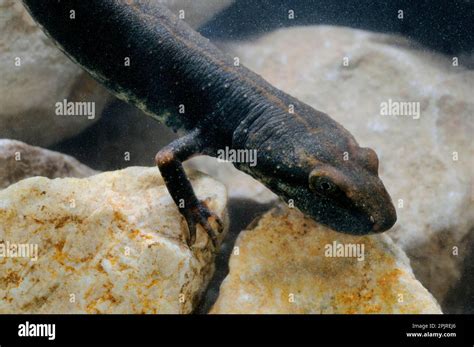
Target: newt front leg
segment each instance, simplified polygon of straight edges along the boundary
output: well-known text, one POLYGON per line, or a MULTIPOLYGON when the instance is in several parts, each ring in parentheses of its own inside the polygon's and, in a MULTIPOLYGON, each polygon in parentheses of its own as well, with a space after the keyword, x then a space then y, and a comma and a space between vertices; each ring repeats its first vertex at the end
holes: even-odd
POLYGON ((186 219, 189 231, 187 242, 189 246, 193 245, 196 239, 196 225, 200 224, 210 237, 215 248, 217 244, 216 232, 221 233, 223 229, 222 222, 219 217, 208 208, 204 202, 198 200, 191 184, 182 166, 182 162, 194 155, 202 152, 205 146, 201 138, 201 133, 198 128, 183 137, 174 141, 159 151, 155 157, 155 161, 162 175, 168 190, 180 212, 186 219), (214 231, 208 219, 214 218, 217 225, 217 231, 214 231))

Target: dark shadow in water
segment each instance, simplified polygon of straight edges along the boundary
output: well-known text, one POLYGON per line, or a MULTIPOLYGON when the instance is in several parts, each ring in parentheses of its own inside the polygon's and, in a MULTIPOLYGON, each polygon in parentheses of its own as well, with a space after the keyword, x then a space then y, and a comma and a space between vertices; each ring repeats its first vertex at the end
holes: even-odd
MULTIPOLYGON (((446 299, 443 306, 443 313, 464 314, 474 314, 474 247, 467 250, 468 254, 464 258, 463 264, 461 266, 462 271, 461 277, 454 288, 450 290, 446 296, 446 299)), ((474 244, 474 228, 470 232, 468 237, 463 241, 470 245, 474 244)))
POLYGON ((221 283, 227 275, 229 271, 228 262, 236 240, 240 232, 246 228, 256 218, 260 216, 274 206, 274 203, 266 204, 259 204, 252 200, 240 199, 230 199, 228 206, 230 224, 228 232, 216 257, 215 265, 216 267, 214 275, 209 284, 198 306, 194 313, 204 314, 208 312, 217 299, 221 283))
POLYGON ((205 36, 211 39, 225 40, 230 39, 240 40, 283 27, 318 24, 343 26, 385 33, 397 33, 416 41, 433 50, 446 54, 468 54, 473 52, 474 44, 474 1, 464 0, 331 0, 237 0, 235 4, 220 13, 212 20, 201 28, 200 32, 205 36), (288 12, 291 8, 295 14, 295 20, 288 19, 288 12), (403 10, 403 20, 398 19, 398 10, 403 10))
POLYGON ((50 148, 50 149, 73 156, 83 163, 97 170, 103 171, 120 169, 132 166, 155 166, 154 158, 159 149, 171 142, 176 136, 170 129, 147 116, 133 106, 117 100, 107 105, 99 120, 94 124, 75 137, 63 141, 50 148), (124 153, 129 152, 129 159, 124 153))

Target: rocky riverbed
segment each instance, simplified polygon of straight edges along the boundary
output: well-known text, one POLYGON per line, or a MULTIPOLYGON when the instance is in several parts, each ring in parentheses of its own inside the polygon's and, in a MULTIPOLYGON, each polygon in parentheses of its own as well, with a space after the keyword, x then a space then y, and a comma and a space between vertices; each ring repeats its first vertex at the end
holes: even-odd
MULTIPOLYGON (((133 108, 117 100, 68 59, 43 35, 16 0, 0 0, 0 10, 6 14, 1 22, 0 47, 7 48, 1 56, 0 107, 0 233, 0 313, 416 313, 473 312, 459 293, 468 293, 474 284, 468 273, 474 238, 473 154, 474 104, 471 96, 474 85, 474 71, 453 63, 453 57, 431 52, 399 36, 331 26, 287 27, 243 41, 219 41, 218 46, 279 88, 336 119, 357 138, 361 146, 373 147, 380 157, 380 175, 397 207, 398 221, 391 230, 382 235, 354 237, 333 232, 278 202, 278 198, 261 184, 228 164, 206 157, 196 157, 185 163, 199 196, 206 200, 224 221, 227 232, 221 235, 218 248, 214 250, 202 229, 193 248, 186 246, 186 223, 171 200, 153 160, 155 153, 177 136, 133 108), (54 105, 63 99, 95 102, 95 118, 57 116, 54 105), (413 113, 405 115, 382 111, 382 106, 404 101, 414 103, 413 113), (355 253, 351 256, 337 257, 338 246, 355 253), (13 256, 21 244, 31 257, 13 256)), ((184 9, 188 22, 197 28, 232 2, 203 2, 169 1, 175 14, 184 9)))

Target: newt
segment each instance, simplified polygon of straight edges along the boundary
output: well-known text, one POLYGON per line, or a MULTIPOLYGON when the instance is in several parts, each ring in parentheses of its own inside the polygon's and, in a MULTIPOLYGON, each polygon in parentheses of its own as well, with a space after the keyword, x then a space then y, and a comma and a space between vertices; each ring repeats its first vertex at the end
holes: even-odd
POLYGON ((121 99, 131 103, 182 136, 157 152, 155 160, 169 192, 187 223, 189 231, 187 241, 190 246, 195 242, 197 225, 201 226, 215 245, 217 235, 222 229, 222 223, 206 204, 197 198, 181 164, 194 155, 203 154, 215 157, 218 151, 224 149, 256 151, 256 166, 245 162, 233 163, 237 168, 258 180, 286 201, 290 202, 307 216, 339 232, 362 235, 387 231, 396 222, 396 212, 390 197, 378 175, 378 156, 372 149, 360 147, 354 137, 341 125, 324 113, 319 111, 278 89, 222 51, 163 6, 144 0, 22 0, 29 12, 62 51, 121 99))

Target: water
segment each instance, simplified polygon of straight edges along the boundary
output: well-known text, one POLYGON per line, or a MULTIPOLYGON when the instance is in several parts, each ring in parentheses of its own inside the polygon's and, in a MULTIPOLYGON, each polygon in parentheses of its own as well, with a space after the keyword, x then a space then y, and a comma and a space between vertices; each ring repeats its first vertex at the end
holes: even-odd
MULTIPOLYGON (((472 120, 474 76, 472 71, 474 42, 473 29, 474 2, 470 1, 354 1, 312 0, 272 1, 238 0, 210 18, 198 28, 200 33, 228 52, 241 54, 243 62, 287 92, 328 113, 352 132, 362 145, 374 148, 379 155, 382 180, 392 183, 387 187, 397 208, 399 223, 393 229, 394 239, 409 255, 417 277, 440 301, 444 312, 474 313, 472 269, 472 251, 473 231, 472 200, 466 192, 472 189, 472 120), (387 102, 393 98, 398 103, 411 102, 420 109, 418 118, 408 110, 386 114, 372 106, 387 102), (458 270, 447 276, 449 280, 444 284, 440 280, 451 267, 445 264, 436 265, 440 252, 451 264, 446 252, 452 252, 452 246, 461 249, 462 261, 453 261, 458 270), (440 211, 445 210, 436 198, 449 200, 456 220, 444 220, 426 211, 434 207, 440 211), (292 44, 268 53, 283 40, 286 32, 303 26, 314 30, 314 36, 296 30, 292 44), (377 45, 367 56, 346 38, 355 33, 353 40, 377 45), (355 122, 346 112, 365 106, 370 115, 355 122), (432 232, 437 236, 427 236, 415 250, 410 247, 411 237, 432 232), (413 141, 402 146, 396 136, 405 131, 410 132, 413 141), (471 88, 471 95, 452 96, 449 91, 464 88, 471 88), (429 177, 430 170, 447 172, 441 182, 429 177), (425 171, 408 172, 415 162, 422 162, 425 171), (453 168, 446 158, 456 153, 460 155, 453 168), (409 157, 407 149, 412 143, 419 159, 409 157), (403 172, 396 172, 393 157, 399 158, 403 172), (335 48, 340 50, 339 62, 330 54, 335 48), (328 38, 322 43, 321 28, 327 28, 328 38), (392 40, 384 34, 401 36, 407 40, 392 40), (423 271, 423 266, 432 261, 434 270, 423 271), (438 186, 451 186, 454 191, 436 190, 438 186), (368 88, 365 93, 354 88, 359 85, 368 88), (414 235, 400 232, 406 226, 407 231, 417 231, 414 235), (342 32, 332 26, 355 30, 342 32), (313 44, 321 51, 304 48, 313 44), (409 197, 394 194, 415 192, 409 197), (268 41, 264 39, 269 35, 277 35, 268 41), (267 49, 254 54, 263 45, 267 49), (447 167, 444 171, 439 169, 439 165, 447 167), (386 87, 393 82, 394 88, 386 87)), ((115 98, 110 98, 97 120, 77 131, 72 131, 49 141, 42 137, 42 125, 17 120, 15 130, 5 120, 0 136, 20 140, 72 156, 95 170, 110 171, 132 166, 153 166, 155 153, 178 136, 133 107, 115 98), (25 135, 21 128, 37 129, 25 135)), ((220 285, 228 272, 228 261, 238 234, 253 220, 271 208, 274 204, 234 198, 229 202, 230 230, 216 261, 217 270, 196 312, 207 313, 218 296, 220 285)), ((24 88, 23 98, 15 96, 17 104, 4 98, 6 116, 34 113, 34 106, 24 106, 37 98, 37 88, 24 88)), ((15 94, 18 81, 13 77, 0 85, 2 92, 15 94)), ((32 80, 25 87, 37 83, 33 66, 21 75, 32 80)), ((14 58, 9 50, 1 60, 4 64, 14 58)), ((42 85, 53 93, 62 87, 42 85)), ((9 38, 0 33, 0 42, 9 42, 9 38)), ((50 75, 62 69, 51 67, 50 75)), ((0 8, 4 11, 11 11, 13 7, 0 8)))

